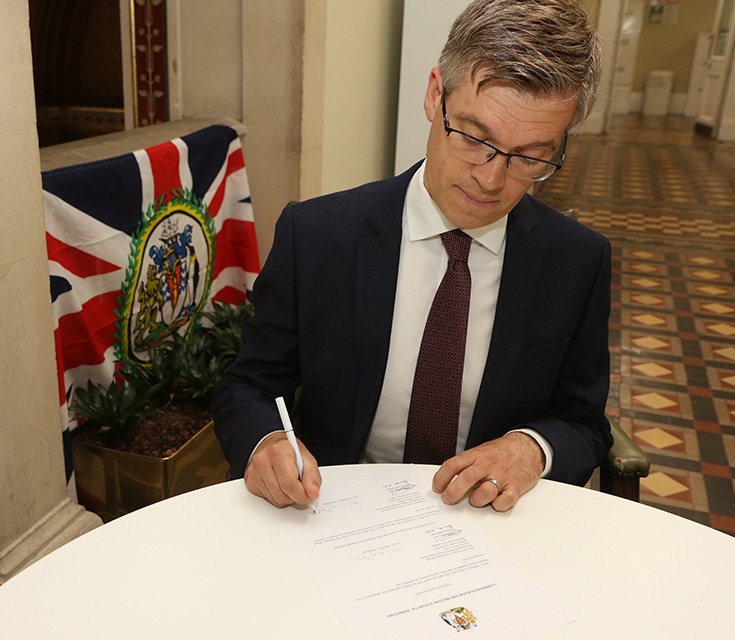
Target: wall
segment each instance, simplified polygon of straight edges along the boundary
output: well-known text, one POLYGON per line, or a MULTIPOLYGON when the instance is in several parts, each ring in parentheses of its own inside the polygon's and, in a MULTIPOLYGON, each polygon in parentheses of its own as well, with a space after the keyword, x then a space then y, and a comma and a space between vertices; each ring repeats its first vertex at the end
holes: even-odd
POLYGON ((591 22, 597 30, 602 48, 603 66, 597 99, 586 121, 577 128, 575 133, 598 134, 607 131, 612 113, 612 102, 614 91, 616 50, 620 25, 622 0, 608 0, 604 2, 597 0, 580 0, 580 3, 587 13, 591 22))
MULTIPOLYGON (((275 221, 286 202, 299 198, 300 123, 304 0, 216 0, 206 3, 189 0, 167 0, 167 30, 170 120, 189 118, 228 118, 245 123, 246 132, 242 143, 249 180, 260 256, 264 260, 271 246, 275 221)), ((121 0, 123 30, 129 19, 127 0, 121 0)), ((130 128, 130 117, 125 121, 130 128)))
POLYGON ((320 191, 324 193, 342 189, 392 175, 393 171, 403 4, 402 0, 373 0, 359 4, 351 0, 328 0, 327 5, 325 42, 322 171, 320 191))
POLYGON ((194 2, 190 0, 167 0, 166 8, 168 28, 167 41, 169 61, 170 113, 171 120, 191 115, 210 117, 225 116, 242 121, 242 61, 243 33, 242 8, 248 4, 238 0, 217 0, 213 2, 194 2))
MULTIPOLYGON (((0 454, 0 484, 2 511, 19 509, 27 512, 26 522, 15 522, 0 517, 0 550, 23 532, 23 528, 41 517, 51 504, 35 501, 31 492, 9 490, 13 483, 23 486, 48 486, 63 477, 62 459, 58 455, 46 469, 36 469, 21 451, 23 440, 29 437, 34 440, 34 448, 45 451, 54 448, 61 450, 61 435, 55 389, 56 385, 47 266, 45 258, 44 227, 40 188, 39 157, 35 130, 33 86, 27 80, 31 74, 30 41, 18 36, 18 22, 28 19, 28 9, 23 2, 15 1, 8 16, 7 7, 0 23, 0 86, 14 88, 0 94, 0 129, 3 135, 3 152, 0 156, 0 182, 3 186, 3 199, 0 208, 4 247, 0 255, 0 351, 0 404, 3 408, 0 454), (37 433, 28 433, 27 426, 36 422, 56 426, 37 433)), ((62 499, 63 483, 49 502, 62 499)))
POLYGON ((692 64, 698 33, 711 31, 718 0, 685 0, 678 5, 678 19, 674 25, 657 25, 648 23, 648 6, 646 10, 640 40, 632 91, 643 92, 648 74, 650 70, 666 69, 674 71, 673 94, 688 92, 692 64))
POLYGON ((244 150, 251 190, 261 260, 265 259, 272 243, 274 223, 287 203, 392 175, 395 132, 402 0, 373 0, 367 4, 346 0, 217 0, 217 12, 184 0, 169 0, 170 64, 172 87, 172 117, 222 116, 242 120, 247 128, 244 150))
POLYGON ((217 0, 217 13, 185 0, 171 1, 169 24, 174 47, 169 68, 178 93, 171 117, 223 116, 242 120, 247 128, 244 150, 252 196, 261 260, 265 259, 271 245, 275 222, 286 203, 392 175, 395 131, 402 0, 372 0, 367 3, 338 0, 217 0))
POLYGON ((13 0, 4 4, 0 32, 0 86, 13 89, 0 92, 0 135, 3 141, 3 152, 0 156, 0 183, 3 187, 0 221, 3 231, 3 250, 0 254, 0 384, 0 548, 0 584, 26 564, 75 534, 67 532, 69 521, 79 517, 80 507, 70 505, 67 498, 61 434, 41 190, 38 139, 36 134, 28 3, 23 0, 13 0))
POLYGON ((720 124, 717 134, 717 139, 721 141, 726 141, 730 142, 735 141, 735 62, 730 67, 729 76, 726 83, 725 92, 720 124))
POLYGON ((468 4, 466 0, 405 0, 402 33, 403 44, 400 56, 400 86, 399 95, 395 171, 400 173, 425 156, 430 125, 423 110, 423 102, 431 69, 436 66, 442 49, 452 24, 455 19, 468 4))
POLYGON ((275 221, 287 202, 300 198, 301 111, 304 23, 304 2, 292 0, 245 0, 242 6, 242 30, 243 88, 241 97, 243 104, 243 120, 247 128, 244 151, 251 189, 254 215, 261 260, 264 261, 271 246, 275 221))
POLYGON ((579 0, 579 3, 585 10, 590 17, 593 24, 597 25, 597 19, 599 12, 599 0, 579 0))

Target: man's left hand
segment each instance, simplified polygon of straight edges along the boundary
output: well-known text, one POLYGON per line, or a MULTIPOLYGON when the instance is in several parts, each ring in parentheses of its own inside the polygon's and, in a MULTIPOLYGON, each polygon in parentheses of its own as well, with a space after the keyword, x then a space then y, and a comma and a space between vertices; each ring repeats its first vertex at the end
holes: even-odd
POLYGON ((513 507, 521 496, 536 485, 544 469, 545 457, 541 447, 530 435, 520 432, 513 432, 498 439, 486 442, 449 459, 443 463, 434 476, 432 488, 437 493, 441 493, 443 502, 454 505, 468 495, 471 506, 483 507, 489 504, 497 511, 506 511, 513 507), (487 479, 493 478, 498 483, 499 488, 487 479))

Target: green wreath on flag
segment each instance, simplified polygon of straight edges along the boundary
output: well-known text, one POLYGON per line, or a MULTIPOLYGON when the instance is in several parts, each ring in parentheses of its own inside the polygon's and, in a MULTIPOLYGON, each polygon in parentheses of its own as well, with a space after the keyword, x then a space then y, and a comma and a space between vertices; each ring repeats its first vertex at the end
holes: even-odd
POLYGON ((215 251, 215 233, 213 221, 205 203, 188 188, 172 189, 170 200, 162 196, 149 206, 132 235, 128 263, 116 310, 115 354, 118 359, 146 362, 149 349, 159 346, 175 333, 185 337, 197 326, 211 286, 215 251))

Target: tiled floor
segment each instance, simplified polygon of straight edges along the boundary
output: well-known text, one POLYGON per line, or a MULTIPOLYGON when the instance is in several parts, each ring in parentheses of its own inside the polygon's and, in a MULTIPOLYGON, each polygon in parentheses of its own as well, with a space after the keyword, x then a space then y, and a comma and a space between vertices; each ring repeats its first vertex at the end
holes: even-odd
POLYGON ((570 141, 566 167, 535 191, 539 197, 562 209, 575 208, 580 221, 604 233, 613 244, 613 306, 611 317, 612 382, 608 410, 652 459, 651 473, 641 484, 641 501, 735 535, 735 143, 715 143, 694 134, 693 121, 675 117, 657 118, 631 115, 616 119, 612 132, 605 136, 578 136, 570 141))

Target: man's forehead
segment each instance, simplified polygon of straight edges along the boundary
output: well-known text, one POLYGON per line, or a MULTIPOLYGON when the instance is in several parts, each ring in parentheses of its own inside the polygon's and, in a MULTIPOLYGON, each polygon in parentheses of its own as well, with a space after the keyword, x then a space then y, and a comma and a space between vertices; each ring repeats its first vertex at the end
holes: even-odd
POLYGON ((485 89, 497 87, 509 89, 522 96, 547 99, 561 103, 565 103, 576 99, 576 93, 569 93, 546 91, 534 87, 529 83, 525 84, 498 77, 493 71, 493 67, 485 62, 477 66, 468 68, 463 81, 457 89, 468 84, 477 97, 485 89))

